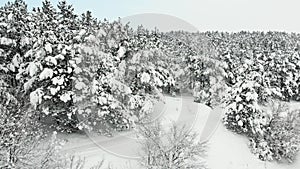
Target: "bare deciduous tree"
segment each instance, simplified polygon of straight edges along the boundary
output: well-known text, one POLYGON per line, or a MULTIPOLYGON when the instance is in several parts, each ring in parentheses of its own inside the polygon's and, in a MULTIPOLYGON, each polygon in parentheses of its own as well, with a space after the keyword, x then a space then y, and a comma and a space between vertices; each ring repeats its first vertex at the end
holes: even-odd
POLYGON ((141 136, 145 138, 141 141, 142 147, 142 151, 141 155, 142 157, 141 161, 141 165, 148 169, 177 169, 181 168, 192 169, 205 169, 206 167, 203 157, 205 156, 206 148, 205 143, 198 142, 196 138, 197 134, 189 130, 184 126, 178 126, 173 124, 170 129, 166 131, 162 128, 161 124, 157 122, 153 124, 147 125, 142 125, 139 129, 141 136))

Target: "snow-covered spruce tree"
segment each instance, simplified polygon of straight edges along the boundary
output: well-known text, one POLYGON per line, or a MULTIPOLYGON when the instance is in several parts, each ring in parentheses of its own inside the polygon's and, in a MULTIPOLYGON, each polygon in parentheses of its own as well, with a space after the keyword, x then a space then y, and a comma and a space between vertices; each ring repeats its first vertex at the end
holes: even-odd
MULTIPOLYGON (((78 96, 78 88, 83 89, 78 83, 81 73, 89 73, 82 69, 89 65, 94 64, 92 73, 88 74, 88 81, 90 85, 94 77, 104 88, 98 89, 97 94, 101 95, 105 92, 109 98, 113 97, 118 105, 117 109, 114 104, 109 111, 111 113, 103 119, 102 116, 107 113, 107 107, 110 103, 101 104, 97 101, 99 111, 97 111, 102 122, 109 123, 110 127, 117 129, 129 128, 129 117, 125 117, 134 111, 136 115, 141 115, 140 110, 146 111, 143 105, 153 105, 151 102, 156 86, 162 86, 162 82, 167 78, 172 79, 167 70, 156 66, 154 56, 158 53, 154 50, 149 52, 139 49, 132 52, 131 53, 143 53, 144 58, 148 57, 152 59, 145 69, 136 68, 134 77, 138 83, 143 85, 142 89, 137 89, 138 84, 129 84, 131 73, 123 73, 131 66, 127 63, 128 57, 132 56, 126 43, 133 33, 131 29, 126 25, 123 26, 119 21, 111 22, 106 21, 97 23, 97 20, 92 18, 89 11, 79 20, 73 12, 73 8, 64 1, 59 2, 58 11, 53 7, 49 1, 44 1, 42 8, 37 8, 30 15, 34 22, 31 23, 32 29, 29 31, 32 36, 30 50, 24 52, 24 61, 21 65, 16 77, 22 82, 25 93, 33 107, 41 112, 38 116, 41 118, 47 117, 53 117, 59 124, 58 126, 54 125, 57 129, 66 129, 89 128, 91 124, 97 124, 97 122, 89 121, 89 127, 80 125, 78 118, 78 114, 83 113, 78 108, 77 102, 82 96, 78 96), (157 80, 144 83, 140 75, 147 71, 157 80), (106 60, 101 61, 102 55, 97 56, 101 52, 106 60), (90 55, 94 55, 94 60, 89 59, 90 55), (135 110, 127 111, 128 107, 135 110), (133 94, 130 94, 131 90, 135 90, 133 94), (129 98, 125 95, 131 95, 133 96, 129 98), (95 42, 94 46, 91 42, 95 42), (141 92, 146 89, 146 92, 141 92)), ((86 104, 91 104, 95 102, 94 100, 86 104)), ((148 107, 147 111, 151 111, 148 107)))
POLYGON ((187 44, 186 40, 181 39, 180 37, 186 33, 184 32, 178 31, 180 32, 167 33, 163 33, 161 36, 161 47, 166 56, 166 58, 164 61, 165 65, 167 63, 168 70, 172 73, 176 82, 174 87, 173 87, 175 91, 180 89, 180 92, 187 92, 192 88, 193 84, 190 77, 191 77, 191 72, 186 68, 188 67, 186 62, 184 61, 187 57, 196 55, 195 51, 192 47, 187 44))
POLYGON ((85 29, 90 30, 90 31, 99 29, 99 22, 96 17, 95 19, 92 15, 91 11, 86 11, 85 13, 81 14, 80 21, 79 20, 80 24, 80 27, 81 29, 85 29))
POLYGON ((42 134, 39 123, 37 123, 33 112, 29 111, 28 99, 24 98, 23 92, 22 81, 15 76, 21 68, 21 65, 24 60, 23 56, 31 47, 31 39, 32 35, 29 30, 31 30, 33 21, 28 12, 24 1, 18 0, 12 3, 8 3, 0 9, 0 54, 0 123, 0 168, 33 168, 35 165, 37 154, 32 154, 36 145, 39 144, 42 134))
POLYGON ((205 143, 201 143, 197 141, 196 137, 197 135, 189 130, 183 126, 176 126, 174 123, 168 130, 162 129, 161 125, 158 122, 156 123, 144 126, 140 126, 139 131, 140 134, 143 139, 141 142, 142 147, 141 158, 140 164, 148 169, 175 169, 180 168, 199 169, 203 169, 207 168, 205 163, 204 158, 206 154, 206 147, 205 143))
MULTIPOLYGON (((158 92, 157 88, 161 88, 171 84, 172 77, 167 70, 157 64, 160 56, 159 50, 139 46, 139 44, 134 44, 130 38, 137 38, 131 36, 127 39, 121 40, 122 36, 128 36, 128 27, 121 25, 120 22, 113 22, 106 26, 85 37, 85 43, 78 46, 82 53, 81 58, 82 62, 77 65, 74 87, 76 96, 74 101, 76 106, 75 110, 80 118, 80 128, 96 128, 101 131, 100 126, 108 132, 111 130, 121 130, 128 129, 136 122, 142 119, 150 113, 158 92), (102 42, 110 42, 109 46, 102 42), (117 31, 111 28, 119 30, 117 31)), ((149 46, 147 41, 145 46, 149 46)))
POLYGON ((224 69, 226 64, 222 62, 214 55, 218 55, 217 54, 214 47, 205 34, 181 32, 170 32, 163 36, 164 41, 164 45, 169 56, 174 61, 168 61, 172 63, 170 68, 175 74, 176 80, 181 83, 181 88, 186 89, 192 89, 195 101, 200 102, 213 107, 220 104, 227 85, 225 79, 226 75, 224 69))
POLYGON ((106 53, 100 50, 102 43, 101 39, 103 34, 96 32, 96 37, 93 33, 84 38, 86 42, 78 47, 81 51, 80 63, 76 64, 75 72, 73 90, 75 91, 74 100, 75 106, 73 110, 80 119, 79 128, 85 128, 89 129, 96 128, 100 133, 102 129, 106 132, 111 132, 104 130, 119 129, 128 129, 132 120, 129 120, 130 116, 128 111, 121 100, 118 100, 118 95, 126 97, 127 95, 131 93, 130 88, 117 79, 115 75, 117 68, 118 58, 110 53, 106 53))
MULTIPOLYGON (((290 161, 294 158, 299 146, 297 135, 297 129, 288 125, 283 125, 288 118, 279 117, 275 112, 268 113, 262 110, 261 106, 268 102, 273 98, 284 100, 297 100, 298 96, 298 86, 297 82, 299 79, 299 54, 295 47, 298 41, 296 37, 282 33, 275 33, 271 32, 266 34, 249 33, 241 32, 241 33, 229 35, 221 34, 221 38, 218 38, 217 45, 220 60, 223 60, 229 66, 225 67, 226 77, 226 82, 232 88, 229 93, 227 104, 226 114, 224 120, 226 127, 238 133, 246 134, 250 138, 251 142, 250 146, 252 151, 262 160, 276 160, 281 161, 286 160, 290 161), (242 92, 246 89, 241 87, 241 84, 248 84, 250 83, 247 88, 252 88, 257 99, 252 102, 244 97, 248 94, 242 92)), ((289 124, 296 123, 289 119, 289 124)), ((286 117, 292 117, 290 114, 286 117)))
MULTIPOLYGON (((29 31, 32 28, 30 24, 34 22, 27 11, 27 7, 25 3, 21 0, 17 0, 13 3, 8 3, 3 7, 1 7, 0 12, 0 57, 0 80, 2 80, 12 89, 18 86, 21 82, 17 80, 15 75, 19 72, 19 69, 24 59, 23 56, 31 47, 31 42, 30 37, 32 36, 29 31)), ((11 90, 10 93, 15 96, 15 90, 11 90)))
POLYGON ((171 93, 175 85, 174 74, 170 70, 170 64, 166 64, 172 62, 167 62, 168 56, 165 51, 162 42, 161 37, 161 33, 157 31, 149 31, 140 27, 139 27, 138 31, 133 34, 129 39, 124 41, 124 45, 121 49, 125 49, 126 51, 124 55, 125 56, 120 65, 125 65, 124 81, 131 89, 134 95, 139 97, 143 96, 143 100, 148 100, 148 106, 152 102, 153 96, 156 97, 158 93, 157 92, 171 93))
POLYGON ((133 37, 129 42, 129 47, 128 51, 130 51, 127 59, 126 57, 126 62, 129 68, 126 73, 126 81, 135 87, 134 92, 138 92, 142 90, 147 93, 153 92, 153 87, 155 87, 166 93, 171 93, 170 89, 175 86, 175 81, 173 77, 174 75, 169 71, 166 59, 168 57, 160 47, 160 42, 158 33, 149 33, 143 34, 139 33, 133 37))
MULTIPOLYGON (((172 94, 178 93, 180 88, 185 89, 189 88, 189 82, 186 78, 190 76, 185 74, 189 72, 185 69, 186 65, 184 59, 188 56, 195 55, 195 52, 182 40, 178 38, 172 34, 159 32, 158 30, 152 31, 147 30, 140 26, 137 31, 133 38, 129 39, 128 43, 129 47, 129 53, 136 53, 137 51, 141 52, 142 50, 146 51, 150 51, 155 53, 150 61, 156 66, 155 71, 163 75, 161 78, 169 78, 166 83, 162 86, 156 86, 164 92, 172 94)), ((183 34, 183 32, 179 32, 178 34, 183 34)), ((136 57, 131 57, 134 59, 136 57)))
POLYGON ((224 78, 225 74, 224 69, 223 70, 224 65, 222 63, 215 59, 202 56, 190 56, 186 58, 186 61, 188 65, 188 69, 191 74, 190 73, 192 83, 194 83, 193 92, 194 97, 196 102, 200 102, 212 107, 214 107, 222 103, 222 100, 227 88, 226 85, 224 78))
POLYGON ((264 81, 269 83, 269 86, 272 90, 272 95, 278 95, 275 97, 285 100, 297 100, 298 96, 297 82, 299 79, 299 51, 297 45, 299 42, 299 36, 295 34, 289 34, 282 32, 269 32, 265 33, 259 32, 242 32, 231 34, 225 33, 214 32, 208 33, 208 37, 214 45, 217 52, 218 59, 225 62, 228 66, 225 68, 226 76, 226 83, 231 86, 237 83, 238 78, 243 79, 249 73, 255 72, 261 76, 264 81), (249 67, 242 66, 246 64, 249 67), (241 74, 241 69, 244 69, 241 74))
POLYGON ((30 102, 35 109, 41 110, 42 114, 37 115, 41 117, 49 116, 54 117, 59 124, 58 128, 63 126, 67 126, 70 128, 76 128, 76 118, 72 113, 72 103, 71 98, 73 93, 72 90, 72 82, 71 78, 73 73, 72 60, 78 57, 78 52, 73 46, 81 42, 74 38, 79 32, 76 17, 73 13, 73 9, 70 5, 66 5, 65 1, 61 1, 59 4, 59 12, 51 5, 49 1, 44 1, 42 8, 37 8, 32 15, 36 21, 34 28, 32 31, 35 37, 32 47, 24 56, 28 62, 23 63, 22 68, 17 76, 21 79, 25 80, 24 89, 30 98, 30 102))
POLYGON ((225 116, 223 120, 226 127, 231 130, 236 132, 242 134, 252 137, 256 135, 263 135, 265 128, 264 128, 267 124, 270 119, 269 115, 264 113, 260 107, 258 103, 258 96, 257 92, 260 86, 257 82, 248 80, 246 81, 237 83, 229 92, 227 96, 224 100, 225 100, 225 116))

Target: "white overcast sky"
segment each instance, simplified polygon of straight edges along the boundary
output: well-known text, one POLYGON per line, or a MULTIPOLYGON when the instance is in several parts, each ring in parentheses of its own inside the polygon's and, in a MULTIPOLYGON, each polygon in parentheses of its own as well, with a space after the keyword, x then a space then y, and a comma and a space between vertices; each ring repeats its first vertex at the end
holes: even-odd
MULTIPOLYGON (((300 0, 68 0, 68 2, 74 5, 76 12, 81 13, 89 9, 98 18, 102 20, 104 18, 111 20, 137 14, 148 13, 157 13, 171 15, 177 17, 186 21, 198 28, 201 31, 215 30, 224 31, 239 31, 243 30, 258 31, 270 31, 268 30, 295 32, 300 32, 300 0)), ((25 0, 29 5, 30 8, 41 5, 41 1, 37 0, 25 0)), ((2 5, 8 0, 1 0, 0 4, 2 5)), ((58 0, 51 0, 56 5, 58 0)))

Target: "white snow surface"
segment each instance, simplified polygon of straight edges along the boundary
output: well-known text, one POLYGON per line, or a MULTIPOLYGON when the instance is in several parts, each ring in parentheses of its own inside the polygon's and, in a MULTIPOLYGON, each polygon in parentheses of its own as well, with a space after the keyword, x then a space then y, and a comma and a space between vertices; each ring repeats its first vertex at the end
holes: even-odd
MULTIPOLYGON (((200 136, 209 135, 208 139, 208 150, 206 159, 208 168, 213 169, 300 169, 300 161, 298 160, 291 164, 279 164, 275 162, 263 162, 256 158, 250 151, 247 138, 227 130, 222 124, 217 125, 205 125, 207 120, 210 118, 215 118, 221 122, 217 113, 223 113, 219 110, 212 110, 208 107, 202 104, 194 103, 192 96, 174 97, 167 96, 164 103, 161 102, 156 105, 153 112, 153 116, 161 119, 163 126, 168 126, 175 121, 179 124, 186 124, 190 123, 193 130, 199 133, 200 136), (205 129, 216 126, 213 133, 205 133, 205 129), (209 116, 211 112, 215 114, 213 116, 209 116)), ((136 135, 134 132, 125 132, 118 134, 111 138, 100 136, 90 133, 86 135, 82 134, 73 134, 67 135, 59 134, 58 137, 68 141, 61 152, 77 155, 86 158, 86 168, 90 168, 103 158, 105 161, 105 165, 110 165, 117 169, 142 169, 137 160, 140 145, 138 144, 136 135)))

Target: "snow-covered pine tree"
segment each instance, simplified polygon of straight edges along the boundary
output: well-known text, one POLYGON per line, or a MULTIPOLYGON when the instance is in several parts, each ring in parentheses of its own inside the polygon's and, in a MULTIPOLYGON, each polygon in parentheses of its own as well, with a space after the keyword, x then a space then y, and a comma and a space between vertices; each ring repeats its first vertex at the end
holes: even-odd
POLYGON ((96 17, 95 19, 92 15, 91 11, 87 11, 81 15, 80 25, 83 27, 91 29, 95 28, 94 29, 98 26, 98 21, 96 17))
POLYGON ((79 56, 79 51, 74 46, 81 42, 73 38, 79 33, 79 28, 76 16, 73 12, 73 8, 62 1, 59 5, 60 11, 57 11, 48 0, 45 0, 43 4, 42 8, 38 8, 33 12, 33 16, 36 21, 36 25, 32 31, 35 37, 33 47, 24 56, 29 59, 24 64, 24 69, 19 75, 25 79, 24 90, 25 88, 30 99, 30 103, 37 109, 41 110, 40 117, 50 116, 54 117, 63 126, 67 126, 70 128, 76 128, 76 117, 72 113, 72 97, 73 93, 72 88, 72 78, 74 62, 71 61, 79 56))

